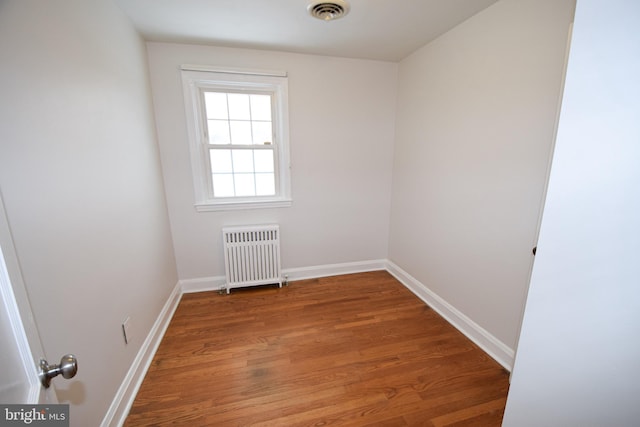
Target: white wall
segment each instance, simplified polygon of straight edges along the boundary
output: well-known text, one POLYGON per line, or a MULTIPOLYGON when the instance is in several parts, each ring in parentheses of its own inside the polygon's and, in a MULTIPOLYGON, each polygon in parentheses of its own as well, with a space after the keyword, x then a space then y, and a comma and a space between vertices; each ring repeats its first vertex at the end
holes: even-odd
POLYGON ((222 226, 273 222, 281 224, 283 269, 381 259, 387 258, 397 65, 393 63, 250 50, 175 44, 147 43, 159 141, 175 250, 180 280, 224 276, 221 231, 222 226), (283 70, 289 73, 290 143, 291 150, 293 206, 288 208, 196 213, 195 206, 179 66, 184 63, 259 69, 283 70))
POLYGON ((389 259, 511 350, 515 348, 528 282, 540 211, 557 113, 569 26, 573 12, 574 0, 501 0, 400 62, 389 259))
POLYGON ((504 426, 524 427, 533 426, 598 426, 621 427, 637 425, 640 419, 640 286, 640 79, 640 4, 634 1, 616 0, 608 1, 578 0, 564 98, 540 238, 504 420, 504 426))
POLYGON ((0 184, 33 306, 51 362, 70 350, 80 358, 80 372, 75 380, 59 383, 61 401, 72 401, 73 425, 96 425, 102 418, 134 356, 176 281, 223 275, 220 228, 225 225, 279 222, 283 237, 283 267, 291 268, 389 258, 508 346, 514 347, 524 299, 553 133, 572 1, 502 0, 407 58, 402 64, 191 45, 147 43, 157 130, 171 227, 169 231, 150 106, 144 45, 109 0, 68 0, 52 3, 29 0, 0 1, 0 118, 0 184), (287 70, 289 78, 293 208, 195 213, 179 64, 190 63, 287 70), (127 314, 133 317, 134 342, 125 348, 118 327, 127 314), (173 267, 172 236, 179 270, 173 267))
POLYGON ((26 286, 49 362, 56 363, 64 353, 74 352, 79 360, 79 372, 73 380, 55 379, 61 403, 71 403, 71 426, 94 426, 99 425, 143 341, 177 281, 152 113, 144 44, 111 1, 93 0, 69 0, 50 2, 35 0, 0 1, 0 186, 26 286), (132 316, 132 342, 125 347, 120 326, 126 316, 132 316))

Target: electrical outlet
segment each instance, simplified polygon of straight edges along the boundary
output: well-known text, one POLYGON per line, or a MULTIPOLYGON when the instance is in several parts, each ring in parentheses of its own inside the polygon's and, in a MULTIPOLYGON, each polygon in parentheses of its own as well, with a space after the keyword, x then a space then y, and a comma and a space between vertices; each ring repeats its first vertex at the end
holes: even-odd
POLYGON ((130 335, 130 330, 131 324, 130 317, 127 317, 122 324, 122 330, 125 343, 127 345, 130 340, 131 336, 130 335))

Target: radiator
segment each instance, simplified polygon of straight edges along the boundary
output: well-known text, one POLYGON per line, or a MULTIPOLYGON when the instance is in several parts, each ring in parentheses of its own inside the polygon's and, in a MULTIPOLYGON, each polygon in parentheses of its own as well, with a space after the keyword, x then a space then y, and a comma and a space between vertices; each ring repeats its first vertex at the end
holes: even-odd
POLYGON ((226 227, 222 229, 223 239, 226 276, 226 290, 227 294, 233 288, 271 284, 277 284, 282 288, 279 236, 279 225, 262 225, 258 226, 226 227))

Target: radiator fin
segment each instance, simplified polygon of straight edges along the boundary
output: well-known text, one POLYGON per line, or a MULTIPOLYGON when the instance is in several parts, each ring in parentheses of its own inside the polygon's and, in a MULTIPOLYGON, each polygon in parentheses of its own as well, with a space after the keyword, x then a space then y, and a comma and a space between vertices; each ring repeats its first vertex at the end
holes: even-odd
POLYGON ((262 226, 226 227, 222 229, 223 235, 224 252, 226 276, 226 288, 228 294, 232 288, 270 284, 277 284, 282 287, 280 259, 279 225, 265 225, 262 226))

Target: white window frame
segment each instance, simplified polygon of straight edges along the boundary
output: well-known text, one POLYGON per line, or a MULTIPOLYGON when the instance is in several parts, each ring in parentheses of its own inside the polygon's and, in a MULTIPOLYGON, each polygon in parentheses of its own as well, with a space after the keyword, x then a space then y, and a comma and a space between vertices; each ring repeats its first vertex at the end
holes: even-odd
POLYGON ((258 208, 291 207, 289 141, 288 128, 288 88, 287 73, 275 71, 230 69, 215 67, 184 65, 181 68, 187 125, 195 198, 195 207, 198 212, 258 208), (202 92, 206 89, 270 93, 273 98, 273 111, 272 124, 275 136, 273 143, 276 193, 274 196, 262 196, 214 198, 206 126, 205 113, 202 92))

